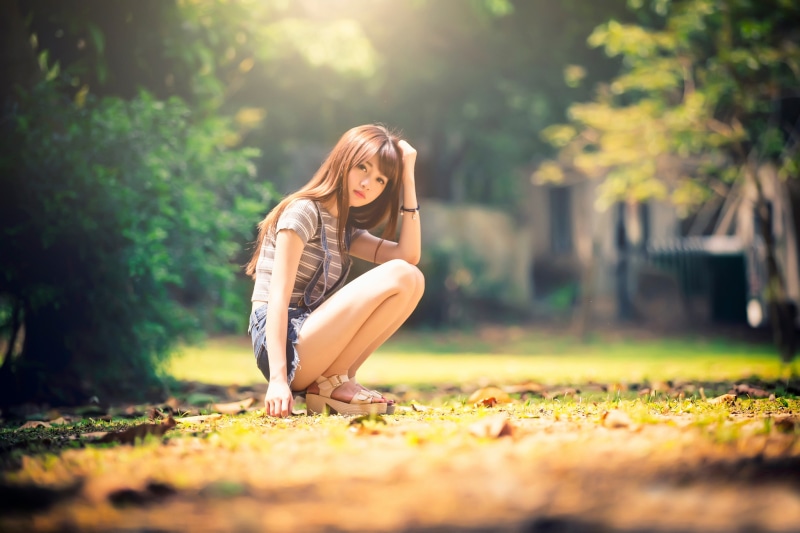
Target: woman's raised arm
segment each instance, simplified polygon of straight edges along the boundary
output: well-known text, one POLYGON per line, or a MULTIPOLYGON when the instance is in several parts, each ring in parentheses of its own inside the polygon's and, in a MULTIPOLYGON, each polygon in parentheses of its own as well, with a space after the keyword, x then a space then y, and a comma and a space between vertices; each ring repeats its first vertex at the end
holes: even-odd
POLYGON ((406 140, 401 140, 398 145, 402 152, 403 163, 401 209, 402 221, 398 242, 386 241, 365 232, 352 242, 350 253, 355 257, 380 264, 393 259, 401 259, 416 266, 421 258, 421 219, 415 184, 415 166, 417 151, 406 140))

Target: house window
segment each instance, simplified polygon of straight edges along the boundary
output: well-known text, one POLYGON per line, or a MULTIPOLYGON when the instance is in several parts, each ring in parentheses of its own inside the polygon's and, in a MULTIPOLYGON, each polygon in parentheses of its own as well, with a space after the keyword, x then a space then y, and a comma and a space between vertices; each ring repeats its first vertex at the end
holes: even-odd
POLYGON ((550 234, 551 252, 557 254, 570 254, 573 250, 572 227, 571 191, 569 187, 551 187, 549 191, 550 219, 550 234))

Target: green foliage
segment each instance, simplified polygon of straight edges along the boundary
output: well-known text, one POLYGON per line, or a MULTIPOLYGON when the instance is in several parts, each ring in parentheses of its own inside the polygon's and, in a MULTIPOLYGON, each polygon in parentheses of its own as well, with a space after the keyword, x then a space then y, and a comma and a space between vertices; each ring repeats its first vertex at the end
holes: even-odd
MULTIPOLYGON (((786 176, 798 167, 796 150, 787 149, 796 134, 795 125, 783 123, 782 104, 786 90, 800 82, 800 49, 793 43, 792 32, 800 18, 800 9, 791 3, 776 1, 695 0, 680 2, 657 0, 651 3, 654 16, 650 25, 625 24, 612 20, 596 28, 588 40, 590 46, 602 48, 608 56, 622 58, 624 71, 607 85, 601 86, 595 101, 570 107, 571 126, 554 126, 544 131, 545 139, 561 149, 560 162, 587 175, 603 177, 598 204, 602 209, 620 200, 670 199, 686 211, 704 202, 712 192, 709 184, 724 184, 745 174, 729 170, 753 160, 776 162, 786 176)), ((629 1, 633 8, 642 8, 644 0, 629 1)), ((541 179, 554 174, 547 165, 541 179)))
POLYGON ((426 288, 423 297, 409 320, 410 324, 438 327, 467 325, 475 321, 495 320, 514 313, 503 296, 507 288, 504 283, 487 276, 487 270, 483 261, 465 248, 458 248, 445 244, 427 248, 419 266, 425 274, 426 288))
POLYGON ((13 126, 2 139, 8 148, 1 162, 5 192, 0 235, 4 252, 0 258, 0 299, 4 308, 20 312, 24 337, 20 352, 6 358, 2 400, 51 399, 67 402, 94 395, 104 397, 141 395, 153 390, 156 367, 176 341, 212 323, 234 328, 232 307, 243 306, 228 296, 240 267, 235 263, 241 244, 252 239, 252 225, 272 197, 270 188, 255 182, 254 151, 226 149, 227 122, 214 117, 196 121, 180 100, 158 101, 145 92, 128 102, 114 98, 91 101, 84 107, 72 106, 46 84, 33 91, 5 120, 13 126))

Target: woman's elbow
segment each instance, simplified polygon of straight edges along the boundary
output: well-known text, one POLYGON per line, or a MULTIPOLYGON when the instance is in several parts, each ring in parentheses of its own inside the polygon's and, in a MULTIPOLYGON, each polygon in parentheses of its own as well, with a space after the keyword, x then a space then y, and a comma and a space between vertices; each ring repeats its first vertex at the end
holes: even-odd
POLYGON ((404 257, 404 260, 410 264, 413 265, 417 266, 419 263, 421 259, 421 253, 416 253, 414 254, 409 254, 408 256, 404 257))

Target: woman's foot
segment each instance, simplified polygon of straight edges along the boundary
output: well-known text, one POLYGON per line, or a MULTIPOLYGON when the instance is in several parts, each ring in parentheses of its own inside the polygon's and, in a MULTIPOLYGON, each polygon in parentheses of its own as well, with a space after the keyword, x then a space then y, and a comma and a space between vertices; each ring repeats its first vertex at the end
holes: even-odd
POLYGON ((385 398, 375 396, 355 382, 351 381, 347 375, 335 375, 326 377, 321 375, 306 391, 306 400, 307 410, 310 414, 323 413, 329 410, 344 415, 357 414, 368 414, 372 413, 383 414, 387 412, 387 403, 385 398))
MULTIPOLYGON (((362 392, 370 396, 370 403, 389 403, 389 400, 382 396, 379 392, 370 390, 351 379, 332 389, 330 393, 330 398, 347 403, 351 403, 354 397, 356 397, 362 392)), ((310 385, 306 390, 306 394, 320 394, 320 388, 319 384, 315 382, 310 385)))
MULTIPOLYGON (((373 398, 376 399, 372 401, 385 402, 387 405, 387 409, 386 414, 394 414, 395 410, 395 405, 396 403, 394 399, 390 399, 384 396, 380 391, 369 389, 360 384, 358 384, 359 387, 373 398)), ((354 381, 354 378, 351 378, 351 381, 354 381)))

